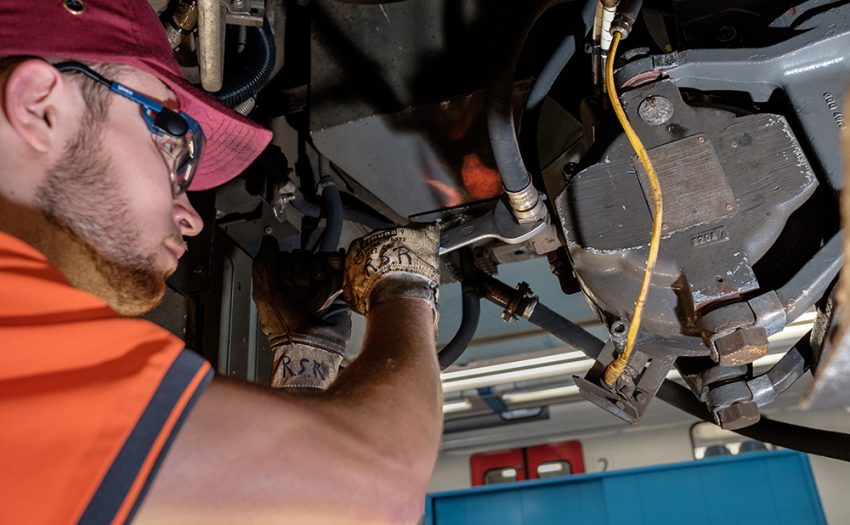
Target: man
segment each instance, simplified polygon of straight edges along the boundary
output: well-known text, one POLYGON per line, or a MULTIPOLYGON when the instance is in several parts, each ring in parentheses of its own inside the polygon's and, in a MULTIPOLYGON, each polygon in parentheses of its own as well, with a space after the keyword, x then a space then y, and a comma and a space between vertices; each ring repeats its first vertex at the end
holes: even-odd
MULTIPOLYGON (((181 237, 196 235, 203 227, 184 190, 210 188, 237 175, 269 141, 269 134, 205 97, 182 79, 156 15, 144 0, 3 0, 0 9, 0 201, 0 523, 120 523, 128 521, 166 523, 416 523, 440 439, 441 404, 433 329, 437 278, 436 229, 396 229, 355 242, 346 261, 346 298, 369 318, 362 355, 321 395, 291 395, 210 377, 209 365, 164 331, 145 321, 120 317, 146 312, 162 298, 165 277, 173 271, 185 248, 181 237)), ((291 300, 266 285, 261 294, 267 308, 263 327, 284 344, 303 344, 284 314, 294 312, 291 300)), ((323 339, 303 317, 297 331, 323 339)))

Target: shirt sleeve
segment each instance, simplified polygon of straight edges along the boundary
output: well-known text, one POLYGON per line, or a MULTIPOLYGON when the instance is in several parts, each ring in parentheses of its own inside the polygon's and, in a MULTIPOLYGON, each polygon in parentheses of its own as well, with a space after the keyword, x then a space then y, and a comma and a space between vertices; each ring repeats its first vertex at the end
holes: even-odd
POLYGON ((80 519, 79 524, 123 523, 130 522, 138 509, 160 465, 186 417, 204 389, 212 379, 213 372, 208 362, 193 352, 184 349, 178 356, 163 377, 156 391, 109 469, 80 519))

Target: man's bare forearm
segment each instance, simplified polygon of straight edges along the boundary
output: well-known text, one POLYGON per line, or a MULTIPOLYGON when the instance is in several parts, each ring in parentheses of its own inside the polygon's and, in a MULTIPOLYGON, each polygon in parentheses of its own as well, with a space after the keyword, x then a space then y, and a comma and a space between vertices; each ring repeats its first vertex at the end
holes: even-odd
POLYGON ((354 425, 365 441, 396 457, 427 483, 434 465, 442 432, 442 401, 436 352, 432 310, 426 302, 412 299, 395 299, 376 306, 369 312, 366 336, 360 356, 341 374, 326 395, 331 399, 331 405, 344 411, 354 409, 358 422, 354 425))

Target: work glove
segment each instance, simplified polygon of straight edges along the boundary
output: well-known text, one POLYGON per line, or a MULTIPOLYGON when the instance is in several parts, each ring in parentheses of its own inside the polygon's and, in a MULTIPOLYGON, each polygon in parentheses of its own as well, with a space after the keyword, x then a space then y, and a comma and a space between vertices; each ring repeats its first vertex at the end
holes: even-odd
POLYGON ((439 258, 438 254, 440 237, 438 224, 429 224, 379 230, 353 241, 346 256, 345 269, 344 297, 351 307, 360 314, 367 315, 371 308, 389 299, 402 297, 424 301, 432 308, 436 321, 438 310, 439 258))
POLYGON ((344 256, 340 253, 314 253, 307 251, 281 252, 276 239, 264 236, 259 252, 253 263, 253 296, 263 331, 267 336, 273 352, 272 387, 298 391, 324 391, 336 378, 351 332, 350 310, 342 300, 337 298, 342 290, 344 264, 344 256))

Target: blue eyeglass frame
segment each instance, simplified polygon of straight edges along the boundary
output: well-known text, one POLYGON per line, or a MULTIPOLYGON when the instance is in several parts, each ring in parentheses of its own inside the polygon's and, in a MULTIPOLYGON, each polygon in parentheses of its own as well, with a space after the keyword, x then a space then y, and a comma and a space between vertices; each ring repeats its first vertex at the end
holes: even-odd
POLYGON ((141 112, 144 121, 149 131, 155 135, 183 139, 189 133, 197 151, 190 152, 189 162, 176 162, 171 174, 173 196, 176 197, 184 193, 190 184, 196 170, 196 166, 205 142, 205 137, 199 123, 186 113, 174 111, 118 82, 108 79, 84 64, 76 61, 65 61, 53 65, 59 72, 77 72, 107 87, 111 92, 135 102, 146 110, 141 112), (189 175, 181 180, 180 171, 187 170, 189 175))

